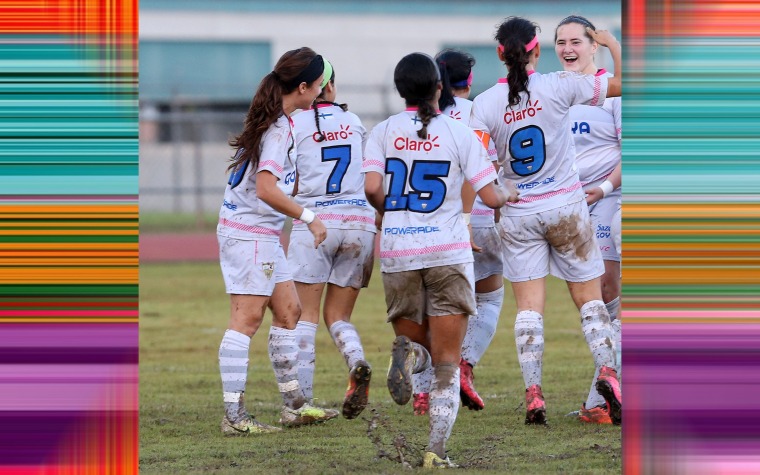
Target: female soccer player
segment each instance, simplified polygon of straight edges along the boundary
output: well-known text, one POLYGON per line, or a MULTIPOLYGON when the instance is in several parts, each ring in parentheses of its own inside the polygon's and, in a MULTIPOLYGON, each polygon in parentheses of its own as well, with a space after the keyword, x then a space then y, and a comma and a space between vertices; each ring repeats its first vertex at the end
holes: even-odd
MULTIPOLYGON (((477 364, 492 340, 496 329, 504 297, 503 276, 503 269, 499 235, 496 229, 493 209, 487 207, 480 198, 476 197, 472 209, 470 222, 472 230, 473 241, 477 247, 474 257, 475 291, 477 314, 469 316, 468 325, 463 344, 460 365, 460 395, 463 405, 472 410, 480 410, 484 408, 484 402, 475 389, 473 382, 473 367, 477 364)), ((472 70, 476 60, 468 53, 450 49, 439 52, 435 59, 441 73, 443 87, 438 104, 442 114, 469 126, 470 114, 472 103, 469 99, 473 77, 472 70)), ((427 413, 429 402, 429 388, 432 377, 432 368, 414 376, 414 414, 419 415, 427 413)), ((492 147, 488 149, 490 159, 496 160, 496 151, 492 147)))
MULTIPOLYGON (((621 274, 621 252, 614 242, 613 229, 619 229, 619 223, 613 225, 613 219, 620 220, 621 199, 621 98, 607 98, 601 107, 578 104, 570 108, 571 127, 576 151, 576 162, 588 205, 595 237, 603 258, 605 269, 601 278, 602 298, 610 315, 618 355, 621 350, 620 328, 618 316, 620 306, 621 274)), ((611 76, 603 69, 597 68, 593 59, 599 45, 585 28, 597 29, 589 20, 581 16, 571 15, 561 21, 555 31, 555 51, 565 70, 585 74, 611 76)), ((599 373, 597 368, 589 394, 579 413, 580 421, 596 423, 612 423, 603 399, 594 386, 599 373)), ((619 376, 621 368, 616 367, 619 376)))
POLYGON ((323 291, 327 287, 323 311, 325 324, 349 368, 349 385, 342 408, 343 416, 350 420, 357 417, 367 405, 371 368, 365 358, 360 338, 350 319, 360 289, 368 285, 374 263, 375 211, 367 202, 364 193, 364 177, 361 173, 362 150, 366 139, 366 131, 358 117, 347 110, 347 105, 334 103, 336 97, 335 74, 330 63, 326 61, 328 81, 312 108, 294 116, 294 133, 297 151, 296 166, 298 174, 296 202, 315 213, 330 231, 325 241, 316 250, 307 225, 299 220, 294 222, 288 249, 288 260, 302 307, 301 319, 297 325, 299 353, 299 380, 307 398, 312 399, 315 356, 314 345, 323 291))
POLYGON ((219 360, 226 412, 221 424, 222 434, 229 435, 275 432, 281 429, 257 421, 245 410, 244 397, 250 340, 260 326, 267 306, 272 310, 273 320, 270 328, 268 350, 283 402, 280 423, 286 426, 295 426, 327 420, 338 415, 336 411, 311 406, 305 398, 297 377, 297 348, 295 328, 300 316, 300 305, 279 238, 287 215, 307 222, 313 237, 313 246, 317 247, 326 237, 326 227, 313 212, 293 202, 289 197, 295 181, 294 163, 296 152, 289 115, 299 108, 308 108, 320 92, 325 71, 322 57, 309 48, 304 47, 284 53, 271 72, 263 78, 253 98, 242 132, 229 143, 237 150, 228 169, 232 171, 225 192, 217 229, 220 252, 220 264, 231 306, 229 325, 220 345, 219 360))
POLYGON ((472 199, 463 207, 461 191, 465 179, 489 207, 498 208, 508 199, 493 183, 496 173, 476 135, 466 126, 438 113, 437 102, 442 87, 438 68, 430 56, 414 52, 401 59, 394 70, 394 84, 407 106, 406 111, 392 116, 372 129, 364 154, 365 192, 371 204, 383 215, 380 258, 388 315, 397 336, 394 341, 387 382, 392 397, 397 404, 406 404, 412 396, 412 373, 418 373, 431 364, 434 368, 434 381, 430 396, 430 437, 423 465, 429 468, 454 466, 446 455, 445 444, 451 432, 459 407, 459 365, 462 341, 467 327, 467 316, 475 313, 473 259, 468 229, 462 210, 472 206, 472 199))
POLYGON ((566 281, 574 302, 580 312, 582 330, 600 373, 596 386, 607 401, 612 421, 620 423, 622 403, 615 367, 616 356, 607 310, 602 299, 599 278, 604 272, 602 260, 594 239, 590 218, 576 167, 569 111, 574 104, 600 105, 606 97, 620 96, 621 90, 621 46, 607 31, 589 31, 598 43, 609 47, 615 63, 615 76, 610 77, 561 72, 543 75, 534 71, 540 55, 536 24, 522 18, 510 17, 499 26, 495 36, 498 42, 497 53, 508 69, 507 77, 474 99, 470 126, 490 135, 496 146, 501 176, 515 182, 521 194, 519 202, 504 207, 500 220, 505 276, 511 282, 517 305, 515 336, 518 356, 526 388, 526 424, 544 424, 546 420, 545 402, 542 394, 543 318, 545 299, 545 278, 550 272, 566 281))

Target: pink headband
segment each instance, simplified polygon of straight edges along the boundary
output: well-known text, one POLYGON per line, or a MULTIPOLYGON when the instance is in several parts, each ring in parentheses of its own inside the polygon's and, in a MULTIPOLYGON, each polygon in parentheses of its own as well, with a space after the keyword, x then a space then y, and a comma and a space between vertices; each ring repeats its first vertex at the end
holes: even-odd
MULTIPOLYGON (((525 45, 525 49, 526 51, 530 51, 535 48, 539 41, 537 35, 530 41, 530 42, 525 45)), ((504 52, 504 47, 501 43, 498 46, 499 51, 502 53, 504 52)))

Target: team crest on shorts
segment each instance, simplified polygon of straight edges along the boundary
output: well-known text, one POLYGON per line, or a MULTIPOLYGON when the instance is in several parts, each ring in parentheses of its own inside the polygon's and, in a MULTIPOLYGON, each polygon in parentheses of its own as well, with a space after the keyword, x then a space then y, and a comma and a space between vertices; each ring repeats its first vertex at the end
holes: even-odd
POLYGON ((274 262, 267 262, 260 265, 262 265, 262 269, 268 280, 272 277, 274 270, 274 262))

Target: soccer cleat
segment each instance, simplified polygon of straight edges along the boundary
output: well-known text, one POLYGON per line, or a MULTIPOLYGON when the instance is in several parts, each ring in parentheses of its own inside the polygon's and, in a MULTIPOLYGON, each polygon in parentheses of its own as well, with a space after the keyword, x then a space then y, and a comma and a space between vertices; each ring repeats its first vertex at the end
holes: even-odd
POLYGON ((413 390, 412 383, 412 374, 416 360, 416 358, 411 340, 405 336, 401 335, 396 338, 393 343, 390 363, 387 378, 387 385, 392 398, 398 405, 404 405, 408 402, 412 395, 413 390))
POLYGON ((438 469, 459 468, 459 466, 451 461, 447 455, 445 459, 443 459, 433 452, 426 452, 424 456, 423 464, 423 468, 430 469, 438 469))
POLYGON ((583 422, 595 424, 612 424, 612 421, 610 417, 606 406, 597 406, 587 410, 584 402, 578 414, 579 420, 583 422))
POLYGON ((413 395, 413 404, 414 414, 419 416, 427 414, 429 410, 429 393, 420 393, 413 395))
POLYGON ((473 383, 474 378, 472 365, 462 358, 459 363, 460 373, 460 397, 463 405, 471 410, 482 410, 484 407, 484 402, 475 389, 473 383))
POLYGON ((610 367, 602 366, 596 384, 596 388, 599 394, 603 396, 609 409, 609 415, 613 424, 620 425, 622 418, 622 397, 616 371, 610 367))
POLYGON ((359 361, 351 370, 349 374, 349 385, 346 392, 342 408, 343 417, 350 419, 356 418, 365 408, 368 402, 369 385, 372 371, 370 365, 365 361, 359 361))
POLYGON ((536 384, 526 389, 526 405, 527 409, 526 413, 525 424, 539 424, 546 425, 546 417, 545 402, 540 385, 536 384))
POLYGON ((268 425, 255 420, 254 418, 246 414, 243 418, 236 422, 231 422, 225 415, 223 418, 221 424, 221 430, 223 435, 228 436, 233 436, 281 432, 283 430, 278 427, 268 425))
POLYGON ((298 409, 292 409, 287 407, 283 407, 279 423, 287 427, 295 427, 323 422, 334 418, 338 416, 339 412, 335 410, 311 406, 310 404, 306 403, 298 409))

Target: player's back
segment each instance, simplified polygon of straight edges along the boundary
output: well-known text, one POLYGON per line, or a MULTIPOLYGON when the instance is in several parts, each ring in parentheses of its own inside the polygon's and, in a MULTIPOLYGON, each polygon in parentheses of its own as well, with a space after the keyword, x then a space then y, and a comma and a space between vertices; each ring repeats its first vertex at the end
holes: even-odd
POLYGON ((529 97, 523 91, 519 105, 508 106, 508 87, 504 79, 475 98, 471 118, 471 126, 477 130, 484 130, 490 134, 496 146, 501 176, 514 182, 520 193, 520 202, 508 206, 509 212, 516 215, 538 212, 583 199, 575 159, 575 150, 570 128, 569 110, 572 105, 586 103, 594 106, 606 95, 606 79, 602 82, 598 77, 562 72, 546 74, 534 73, 529 75, 529 97))
POLYGON ((366 140, 366 130, 357 115, 331 104, 320 104, 315 112, 320 122, 318 131, 313 109, 306 110, 294 116, 294 134, 298 151, 296 166, 298 173, 298 190, 294 200, 300 205, 326 214, 319 216, 327 227, 342 226, 374 229, 374 211, 366 201, 364 194, 364 178, 361 171, 363 145, 366 140))

